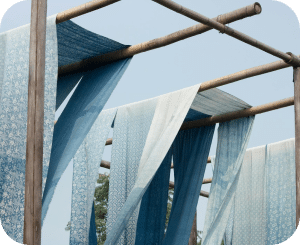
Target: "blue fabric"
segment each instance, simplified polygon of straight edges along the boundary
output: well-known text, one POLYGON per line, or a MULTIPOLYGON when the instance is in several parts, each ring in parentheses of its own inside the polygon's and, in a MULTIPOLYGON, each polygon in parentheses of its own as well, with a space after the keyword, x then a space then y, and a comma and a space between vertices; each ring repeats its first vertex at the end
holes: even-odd
MULTIPOLYGON (((14 240, 20 243, 23 243, 24 205, 25 179, 26 146, 27 130, 28 87, 29 67, 29 54, 30 32, 30 24, 4 33, 0 35, 0 108, 0 210, 0 216, 2 225, 7 234, 14 240)), ((57 45, 55 15, 47 18, 46 45, 45 88, 44 93, 44 134, 43 157, 43 190, 45 185, 48 170, 51 148, 55 114, 56 87, 58 66, 57 65, 57 45)))
MULTIPOLYGON (((43 198, 43 202, 42 219, 44 220, 56 186, 62 174, 70 161, 83 141, 111 94, 129 64, 131 59, 124 59, 88 72, 61 77, 57 81, 58 86, 56 107, 58 108, 68 94, 80 80, 79 84, 57 122, 54 129, 53 142, 53 146, 51 150, 51 156, 47 182, 43 198)), ((64 65, 97 55, 120 49, 126 46, 106 38, 90 32, 69 21, 58 24, 58 48, 59 66, 64 65)))
POLYGON ((269 245, 278 244, 285 241, 295 232, 296 226, 295 222, 296 210, 295 158, 295 150, 294 139, 287 140, 263 146, 252 148, 247 150, 242 166, 235 197, 233 216, 226 228, 226 244, 256 244, 269 245))
POLYGON ((90 225, 91 215, 94 199, 96 184, 99 174, 98 175, 101 160, 107 138, 111 129, 111 126, 116 114, 117 109, 109 109, 111 110, 102 111, 98 117, 81 145, 77 151, 73 160, 73 171, 72 194, 71 214, 70 245, 89 244, 89 232, 92 233, 90 225))
POLYGON ((89 243, 87 244, 92 245, 97 245, 97 237, 96 230, 95 215, 95 211, 94 202, 92 205, 92 209, 90 221, 89 236, 89 243))
POLYGON ((254 120, 254 117, 248 117, 221 123, 218 130, 218 139, 217 150, 214 169, 213 178, 210 191, 205 219, 203 238, 203 245, 210 245, 221 244, 225 231, 226 227, 231 211, 234 199, 235 192, 240 172, 240 168, 242 163, 251 132, 254 120))
POLYGON ((181 131, 178 134, 173 144, 174 150, 173 154, 175 184, 174 195, 171 213, 165 238, 163 244, 173 244, 175 245, 188 244, 192 226, 200 193, 205 170, 206 168, 208 155, 212 141, 215 125, 181 131))
MULTIPOLYGON (((89 31, 79 26, 71 21, 67 21, 57 25, 58 53, 58 67, 66 65, 77 62, 82 60, 118 50, 123 49, 130 45, 124 45, 112 40, 89 31)), ((82 72, 58 80, 57 89, 57 95, 56 108, 58 108, 67 96, 79 81, 83 74, 82 72)))
POLYGON ((168 195, 172 152, 171 148, 167 154, 161 165, 155 175, 143 197, 142 200, 139 212, 139 217, 138 219, 135 245, 150 245, 154 244, 161 245, 165 234, 165 226, 167 209, 168 195))
MULTIPOLYGON (((154 114, 157 102, 156 98, 120 107, 118 110, 114 124, 113 140, 110 175, 110 180, 108 206, 107 231, 108 236, 112 231, 112 226, 118 217, 118 213, 122 208, 135 182, 142 153, 150 127, 154 114)), ((138 208, 133 214, 124 232, 116 244, 134 244, 136 228, 136 224, 138 215, 138 208)))

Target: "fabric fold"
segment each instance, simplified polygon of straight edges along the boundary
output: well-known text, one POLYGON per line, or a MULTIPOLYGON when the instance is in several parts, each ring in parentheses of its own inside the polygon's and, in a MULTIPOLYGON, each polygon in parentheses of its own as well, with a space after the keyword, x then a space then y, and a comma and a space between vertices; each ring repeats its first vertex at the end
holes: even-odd
POLYGON ((94 201, 94 194, 96 186, 96 182, 99 176, 98 171, 100 167, 100 164, 105 146, 117 109, 109 109, 111 110, 102 111, 98 117, 81 145, 77 151, 73 160, 73 172, 72 195, 71 216, 70 245, 89 244, 89 236, 91 215, 94 201))
POLYGON ((173 154, 174 168, 175 186, 172 207, 166 234, 163 244, 167 245, 170 244, 179 245, 184 244, 188 244, 191 231, 195 214, 204 175, 207 163, 207 159, 212 141, 215 125, 193 129, 180 131, 177 136, 173 144, 173 154))
POLYGON ((240 173, 240 169, 244 156, 251 132, 254 120, 254 116, 243 118, 226 122, 220 124, 218 131, 218 139, 217 150, 214 169, 213 179, 210 192, 205 219, 203 238, 203 245, 210 245, 221 244, 229 217, 230 215, 234 199, 235 192, 240 173))
MULTIPOLYGON (((26 147, 27 129, 28 91, 29 67, 30 25, 26 25, 0 34, 0 90, 1 94, 0 111, 0 207, 0 216, 2 225, 7 234, 14 240, 20 243, 23 243, 24 205, 25 182, 26 147)), ((44 133, 43 156, 43 180, 42 187, 44 191, 49 164, 55 116, 56 90, 58 67, 57 51, 56 20, 56 15, 47 18, 46 43, 46 50, 44 102, 44 133)))

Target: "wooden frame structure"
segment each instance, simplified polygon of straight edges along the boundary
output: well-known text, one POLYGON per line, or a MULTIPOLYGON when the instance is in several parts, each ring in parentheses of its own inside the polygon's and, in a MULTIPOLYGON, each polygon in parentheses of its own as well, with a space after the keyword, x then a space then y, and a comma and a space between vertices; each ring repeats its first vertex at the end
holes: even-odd
MULTIPOLYGON (((59 76, 90 70, 115 61, 133 56, 140 53, 165 46, 204 32, 215 29, 281 59, 280 61, 252 68, 227 76, 202 83, 199 92, 255 76, 293 66, 294 70, 294 97, 255 107, 219 116, 216 116, 182 124, 181 130, 204 126, 270 111, 288 106, 295 105, 295 145, 296 159, 295 163, 296 169, 296 226, 298 226, 300 218, 300 106, 300 57, 296 56, 291 53, 285 53, 275 49, 225 25, 232 22, 261 13, 262 9, 259 2, 220 16, 210 19, 196 12, 182 6, 170 0, 151 0, 176 12, 201 23, 163 37, 139 44, 117 51, 64 66, 59 68, 59 76)), ((30 66, 28 95, 28 115, 26 159, 25 202, 24 229, 24 243, 31 245, 37 245, 41 243, 42 174, 43 142, 44 91, 45 57, 45 33, 47 5, 47 0, 32 0, 30 48, 30 66)), ((57 24, 110 5, 121 0, 95 0, 58 14, 56 20, 57 24)), ((101 166, 109 168, 108 162, 102 161, 101 166)), ((108 139, 106 145, 112 144, 112 139, 108 139)), ((209 183, 208 179, 203 181, 209 183)))

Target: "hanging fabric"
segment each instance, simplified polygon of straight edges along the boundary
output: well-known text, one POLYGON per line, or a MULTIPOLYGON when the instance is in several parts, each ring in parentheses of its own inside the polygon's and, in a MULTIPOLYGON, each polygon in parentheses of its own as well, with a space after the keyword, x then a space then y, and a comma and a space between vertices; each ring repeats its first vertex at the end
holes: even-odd
POLYGON ((232 221, 233 225, 227 224, 226 233, 226 244, 256 244, 269 245, 278 244, 288 239, 294 232, 296 228, 295 221, 296 200, 295 177, 295 150, 294 139, 291 139, 247 150, 242 166, 235 197, 234 213, 232 221))
POLYGON ((173 144, 173 153, 174 169, 175 187, 171 213, 165 238, 163 244, 172 244, 176 245, 187 244, 189 239, 200 193, 208 156, 213 136, 215 125, 209 126, 193 129, 180 131, 177 136, 173 144))
MULTIPOLYGON (((118 213, 122 208, 126 200, 134 185, 136 179, 138 168, 142 153, 151 124, 154 114, 157 102, 157 98, 152 99, 119 107, 114 124, 113 139, 109 189, 108 210, 107 223, 107 233, 109 236, 112 232, 112 227, 114 223, 118 218, 118 213)), ((114 244, 134 244, 135 239, 136 225, 138 214, 138 209, 136 209, 131 217, 129 222, 125 230, 119 240, 114 244)))
POLYGON ((95 122, 85 139, 77 151, 75 156, 73 159, 73 171, 72 194, 71 216, 70 245, 89 244, 89 236, 91 215, 94 201, 94 194, 97 180, 99 176, 98 171, 107 139, 117 110, 115 109, 109 109, 111 110, 102 111, 95 122))
MULTIPOLYGON (((29 70, 30 25, 26 25, 4 33, 0 34, 0 90, 1 94, 0 111, 0 137, 1 141, 0 148, 0 212, 1 224, 8 235, 14 240, 23 244, 24 205, 25 183, 26 146, 27 130, 28 86, 29 70)), ((57 57, 56 15, 47 18, 46 43, 45 82, 44 99, 44 131, 43 154, 43 190, 45 185, 48 170, 51 148, 55 114, 57 71, 58 70, 57 57)))
MULTIPOLYGON (((81 79, 73 94, 58 120, 54 128, 53 141, 51 152, 50 164, 43 199, 42 220, 44 220, 54 193, 57 184, 60 179, 62 174, 83 141, 116 86, 127 68, 131 59, 124 59, 81 74, 74 74, 58 78, 58 99, 57 108, 67 95, 74 87, 78 83, 78 79, 81 79)), ((126 46, 88 31, 69 21, 61 23, 57 27, 59 40, 58 44, 59 54, 59 65, 64 65, 86 58, 119 49, 126 46)))
POLYGON ((218 130, 218 142, 214 170, 213 180, 211 186, 210 195, 208 201, 203 234, 203 245, 210 245, 221 244, 228 220, 230 215, 240 171, 240 167, 242 163, 251 132, 254 120, 254 116, 253 116, 221 123, 218 130))

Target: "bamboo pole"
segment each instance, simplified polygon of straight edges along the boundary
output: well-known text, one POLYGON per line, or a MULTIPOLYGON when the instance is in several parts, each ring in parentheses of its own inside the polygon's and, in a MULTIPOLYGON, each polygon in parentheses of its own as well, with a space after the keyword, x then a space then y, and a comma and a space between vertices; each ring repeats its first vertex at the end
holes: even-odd
POLYGON ((192 227, 190 236, 188 245, 197 245, 197 212, 196 210, 195 215, 192 227))
POLYGON ((96 10, 107 6, 119 1, 121 0, 95 0, 81 5, 62 12, 58 14, 57 15, 56 20, 56 24, 58 24, 71 19, 79 16, 96 10))
POLYGON ((245 117, 251 116, 278 109, 293 105, 294 103, 294 97, 290 97, 290 98, 285 99, 258 106, 238 111, 232 112, 226 114, 215 116, 214 116, 207 118, 183 123, 180 129, 181 130, 185 130, 193 128, 198 128, 203 126, 207 126, 215 124, 240 118, 245 117))
POLYGON ((300 220, 300 68, 298 67, 294 69, 294 87, 295 107, 294 105, 295 111, 295 158, 296 178, 296 227, 298 227, 300 220))
MULTIPOLYGON (((128 58, 140 53, 155 49, 166 46, 185 39, 208 31, 212 29, 208 25, 198 24, 163 37, 159 38, 146 42, 131 46, 122 50, 116 51, 92 58, 84 60, 71 64, 60 67, 58 72, 59 76, 63 76, 72 73, 89 70, 118 60, 128 58)), ((261 13, 260 5, 256 3, 245 7, 219 16, 213 19, 223 24, 227 24, 241 19, 259 14, 261 13)))
MULTIPOLYGON (((170 0, 151 0, 159 4, 176 12, 194 20, 211 27, 217 30, 241 41, 259 49, 263 51, 279 58, 295 66, 300 66, 300 58, 291 55, 275 49, 253 38, 225 25, 196 12, 174 2, 170 0)), ((257 3, 257 8, 261 10, 259 3, 257 3)))
POLYGON ((44 115, 44 91, 45 69, 45 56, 46 32, 47 0, 32 0, 31 7, 30 47, 29 56, 29 73, 28 96, 28 107, 27 130, 26 157, 25 190, 24 219, 24 228, 23 243, 29 245, 41 245, 41 222, 42 200, 42 174, 43 152, 43 137, 44 115))

